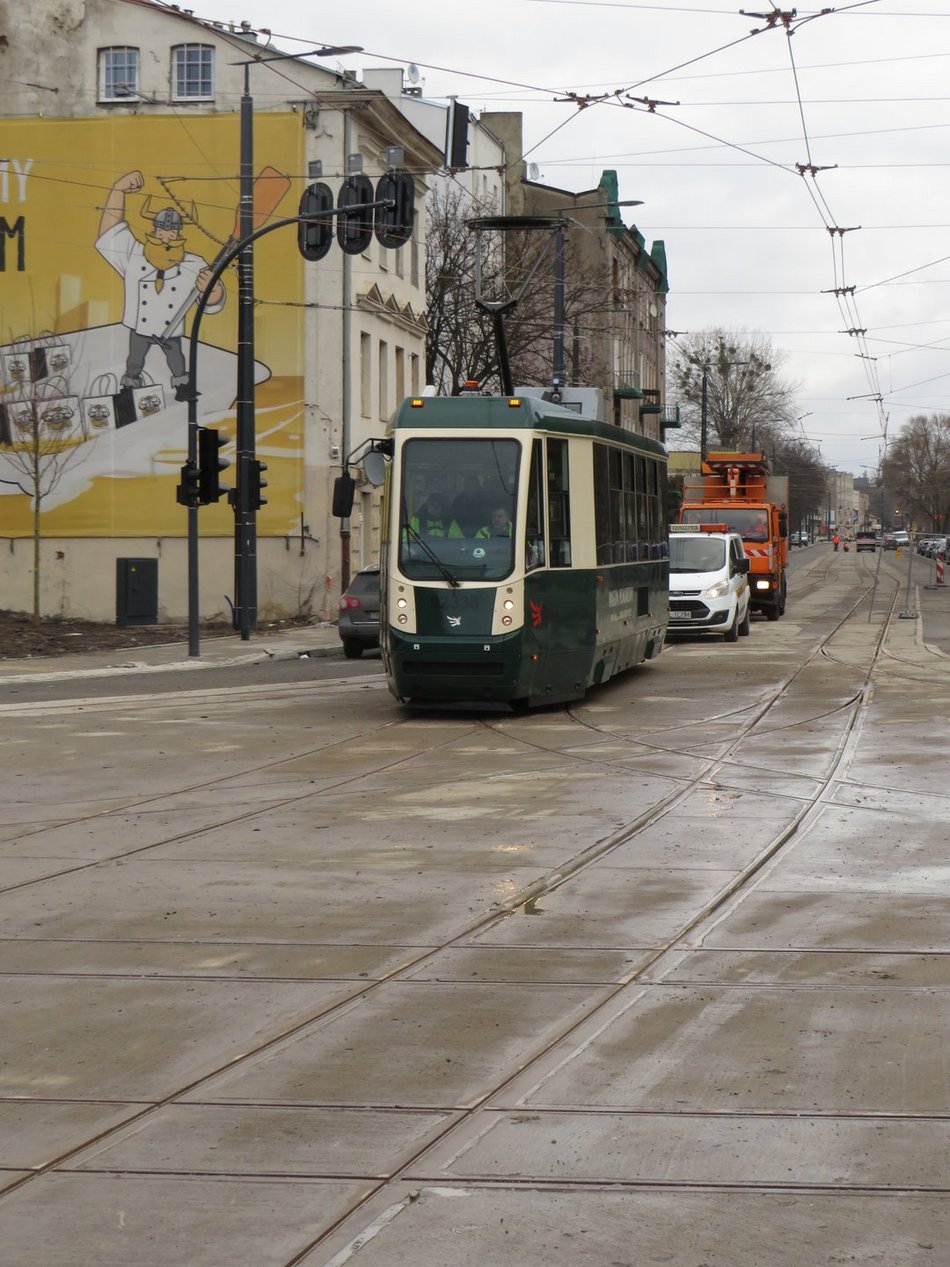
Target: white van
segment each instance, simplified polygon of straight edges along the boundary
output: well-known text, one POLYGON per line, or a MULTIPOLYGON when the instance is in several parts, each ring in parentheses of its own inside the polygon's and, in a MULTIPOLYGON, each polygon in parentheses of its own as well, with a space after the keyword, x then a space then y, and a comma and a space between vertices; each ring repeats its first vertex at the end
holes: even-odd
POLYGON ((669 620, 668 633, 702 631, 721 632, 727 642, 750 633, 750 590, 748 578, 750 563, 739 534, 726 531, 724 525, 684 525, 670 525, 669 548, 669 620))

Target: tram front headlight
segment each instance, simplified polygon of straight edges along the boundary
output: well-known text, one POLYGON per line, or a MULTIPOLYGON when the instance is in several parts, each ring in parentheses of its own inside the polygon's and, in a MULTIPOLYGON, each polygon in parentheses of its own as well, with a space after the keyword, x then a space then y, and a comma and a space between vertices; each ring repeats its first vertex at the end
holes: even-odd
POLYGON ((510 599, 506 599, 503 605, 505 610, 510 611, 514 609, 515 603, 510 599))
POLYGON ((400 613, 397 618, 398 623, 405 625, 408 621, 408 616, 404 613, 400 613))
POLYGON ((512 623, 512 616, 503 616, 501 622, 503 626, 510 626, 512 623))
POLYGON ((408 605, 407 601, 403 596, 397 600, 396 606, 401 609, 405 609, 408 605))

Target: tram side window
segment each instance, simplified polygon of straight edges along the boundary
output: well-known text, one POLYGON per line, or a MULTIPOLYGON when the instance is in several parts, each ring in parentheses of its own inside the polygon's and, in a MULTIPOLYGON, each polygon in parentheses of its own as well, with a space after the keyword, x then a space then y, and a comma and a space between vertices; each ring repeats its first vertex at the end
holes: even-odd
POLYGON ((529 480, 526 525, 526 570, 544 566, 545 560, 543 478, 543 447, 541 439, 534 439, 532 448, 529 480))
POLYGON ((650 525, 650 500, 647 481, 647 469, 648 463, 644 457, 639 455, 635 457, 636 473, 637 509, 637 540, 640 545, 640 552, 639 557, 645 559, 649 557, 649 547, 653 540, 650 525))
POLYGON ((594 513, 596 552, 596 562, 600 566, 613 562, 610 527, 611 517, 609 470, 609 450, 605 444, 594 443, 594 513))
POLYGON ((550 561, 551 567, 569 567, 572 561, 571 546, 569 469, 568 458, 568 441, 561 439, 548 438, 547 444, 548 494, 550 561))

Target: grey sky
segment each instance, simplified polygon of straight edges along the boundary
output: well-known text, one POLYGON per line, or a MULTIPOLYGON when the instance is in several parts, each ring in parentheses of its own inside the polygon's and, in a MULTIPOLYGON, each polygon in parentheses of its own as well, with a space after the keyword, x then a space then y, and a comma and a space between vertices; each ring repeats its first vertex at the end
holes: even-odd
POLYGON ((795 384, 803 434, 820 444, 824 461, 857 474, 879 462, 882 422, 892 438, 914 413, 950 411, 950 171, 946 155, 950 118, 950 4, 933 0, 883 0, 799 9, 790 26, 751 14, 775 14, 771 5, 607 0, 482 0, 474 6, 428 0, 364 0, 358 5, 246 0, 240 10, 214 0, 195 9, 197 16, 267 27, 282 48, 356 43, 366 50, 337 63, 349 69, 416 63, 428 99, 457 96, 475 109, 521 110, 525 119, 525 145, 544 182, 575 191, 592 187, 605 167, 618 170, 621 198, 644 200, 628 217, 648 239, 665 241, 671 283, 667 319, 674 332, 718 326, 765 335, 784 356, 783 374, 795 384), (634 99, 661 101, 653 110, 634 99))

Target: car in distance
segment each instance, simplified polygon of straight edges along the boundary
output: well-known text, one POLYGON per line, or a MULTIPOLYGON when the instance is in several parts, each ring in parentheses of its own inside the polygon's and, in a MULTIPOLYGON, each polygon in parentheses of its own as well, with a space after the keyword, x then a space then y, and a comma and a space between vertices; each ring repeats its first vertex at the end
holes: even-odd
POLYGON ((905 531, 899 530, 888 533, 884 535, 882 548, 885 550, 894 550, 907 547, 910 543, 909 533, 905 531))
POLYGON ((371 649, 379 646, 380 570, 378 566, 371 566, 358 571, 339 601, 339 612, 338 631, 341 639, 344 656, 348 658, 359 658, 365 649, 371 649))
POLYGON ((669 544, 669 613, 668 636, 679 632, 719 632, 731 643, 750 632, 750 590, 748 577, 750 566, 740 534, 726 531, 723 525, 691 525, 671 525, 669 544))
POLYGON ((867 551, 876 552, 877 544, 877 538, 875 532, 859 530, 855 532, 855 544, 856 552, 867 551))

